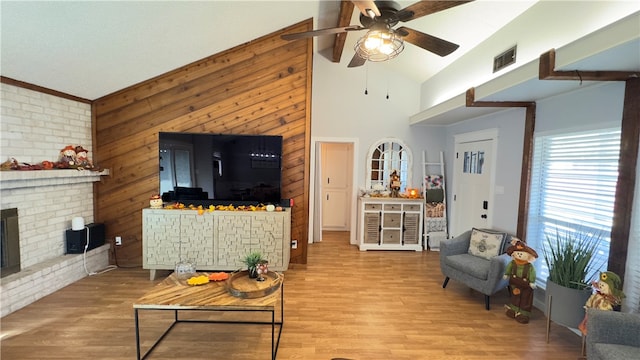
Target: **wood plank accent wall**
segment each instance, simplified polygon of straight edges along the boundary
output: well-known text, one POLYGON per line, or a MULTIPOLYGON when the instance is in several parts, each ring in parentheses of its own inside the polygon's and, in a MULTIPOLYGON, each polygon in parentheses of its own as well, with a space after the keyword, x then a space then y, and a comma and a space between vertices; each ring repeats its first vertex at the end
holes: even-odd
POLYGON ((279 38, 282 33, 312 30, 312 18, 279 31, 193 63, 93 101, 94 131, 94 162, 104 168, 109 168, 112 174, 96 184, 95 221, 105 223, 107 240, 121 235, 123 243, 115 252, 119 266, 138 265, 142 263, 142 209, 149 206, 149 197, 159 191, 159 159, 158 132, 177 132, 282 135, 284 140, 282 196, 293 200, 291 237, 298 240, 298 249, 291 249, 291 263, 306 263, 307 258, 311 95, 312 41, 286 41, 279 38))

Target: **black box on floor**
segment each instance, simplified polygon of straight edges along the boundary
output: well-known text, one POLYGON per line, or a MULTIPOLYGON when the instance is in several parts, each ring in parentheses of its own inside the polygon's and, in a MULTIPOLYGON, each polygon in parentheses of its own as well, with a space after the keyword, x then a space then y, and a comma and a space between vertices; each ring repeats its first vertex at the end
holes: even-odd
POLYGON ((79 254, 84 252, 87 241, 87 231, 88 235, 89 245, 87 249, 88 251, 105 244, 105 225, 100 223, 98 224, 92 223, 86 225, 84 229, 80 230, 66 230, 66 254, 79 254))

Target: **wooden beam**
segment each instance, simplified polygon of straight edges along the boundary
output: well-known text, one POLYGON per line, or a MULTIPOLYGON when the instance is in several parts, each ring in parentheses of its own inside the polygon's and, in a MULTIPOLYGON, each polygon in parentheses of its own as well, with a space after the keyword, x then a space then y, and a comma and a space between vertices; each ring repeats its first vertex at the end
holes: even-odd
POLYGON ((500 101, 475 101, 475 88, 469 88, 466 93, 466 107, 524 107, 526 108, 532 105, 535 106, 535 102, 528 102, 500 101))
POLYGON ((623 114, 622 118, 620 151, 618 173, 619 171, 615 197, 608 264, 607 269, 616 273, 624 280, 628 248, 628 244, 632 219, 633 202, 635 190, 640 133, 640 96, 640 79, 626 80, 623 114))
POLYGON ((70 100, 88 104, 92 104, 92 100, 87 99, 79 97, 48 88, 43 87, 33 84, 17 80, 3 76, 0 76, 0 83, 3 83, 39 92, 70 100))
POLYGON ((526 243, 528 215, 530 202, 531 180, 531 173, 534 145, 535 118, 536 110, 536 102, 526 108, 525 122, 523 140, 523 148, 521 170, 521 174, 517 225, 516 234, 526 243))
POLYGON ((518 213, 518 222, 516 231, 516 235, 525 242, 526 240, 527 219, 529 208, 529 198, 531 179, 531 162, 533 155, 533 139, 535 128, 535 124, 536 102, 526 101, 522 102, 508 101, 475 101, 475 88, 469 88, 466 93, 466 106, 469 107, 524 107, 526 110, 524 134, 523 135, 523 147, 521 173, 520 190, 518 213))
POLYGON ((629 79, 640 77, 640 72, 636 71, 586 71, 580 70, 558 71, 555 70, 556 63, 555 54, 555 49, 552 49, 541 55, 539 61, 539 80, 566 80, 589 81, 625 81, 629 79))
MULTIPOLYGON (((337 24, 337 27, 345 27, 350 25, 351 18, 353 14, 354 9, 354 5, 351 1, 347 0, 342 0, 340 6, 340 11, 337 24)), ((332 61, 338 63, 340 62, 344 47, 347 35, 347 32, 335 34, 332 61)))

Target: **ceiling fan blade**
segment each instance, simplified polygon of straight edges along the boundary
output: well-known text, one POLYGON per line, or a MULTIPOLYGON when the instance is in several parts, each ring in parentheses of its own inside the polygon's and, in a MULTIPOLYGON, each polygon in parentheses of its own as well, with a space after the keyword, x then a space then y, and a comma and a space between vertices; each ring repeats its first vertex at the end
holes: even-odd
POLYGON ((421 17, 441 11, 473 1, 474 0, 470 0, 454 1, 445 0, 443 1, 419 1, 399 11, 397 15, 399 21, 405 22, 421 17))
POLYGON ((381 14, 377 6, 373 0, 352 0, 352 1, 359 9, 362 14, 369 17, 372 17, 370 13, 366 10, 371 10, 375 16, 380 16, 381 14))
POLYGON ((285 40, 294 40, 308 38, 316 36, 329 35, 347 32, 350 31, 357 31, 367 29, 359 25, 351 25, 344 27, 340 27, 321 29, 298 33, 286 34, 281 35, 281 38, 285 40))
POLYGON ((442 57, 448 55, 457 49, 459 45, 450 42, 421 32, 416 30, 405 27, 401 27, 396 30, 402 35, 404 40, 412 44, 434 53, 442 57))
POLYGON ((356 52, 348 65, 349 68, 356 67, 358 67, 364 65, 366 61, 366 59, 361 58, 356 52))

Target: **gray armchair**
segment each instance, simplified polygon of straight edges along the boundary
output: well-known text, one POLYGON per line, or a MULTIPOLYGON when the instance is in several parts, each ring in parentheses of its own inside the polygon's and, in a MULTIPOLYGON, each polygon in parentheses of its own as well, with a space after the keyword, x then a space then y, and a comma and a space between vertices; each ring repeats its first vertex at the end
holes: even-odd
POLYGON ((500 255, 487 259, 469 254, 470 241, 471 237, 471 230, 470 230, 452 239, 441 240, 440 245, 440 264, 441 270, 445 278, 442 287, 445 289, 450 279, 456 280, 477 291, 485 295, 485 309, 490 310, 490 296, 503 289, 507 288, 508 284, 508 280, 502 279, 507 265, 512 259, 505 252, 511 241, 511 235, 505 233, 506 237, 502 247, 499 251, 500 255))
POLYGON ((613 311, 607 311, 590 308, 587 312, 586 352, 588 360, 627 360, 640 359, 640 315, 613 311))

